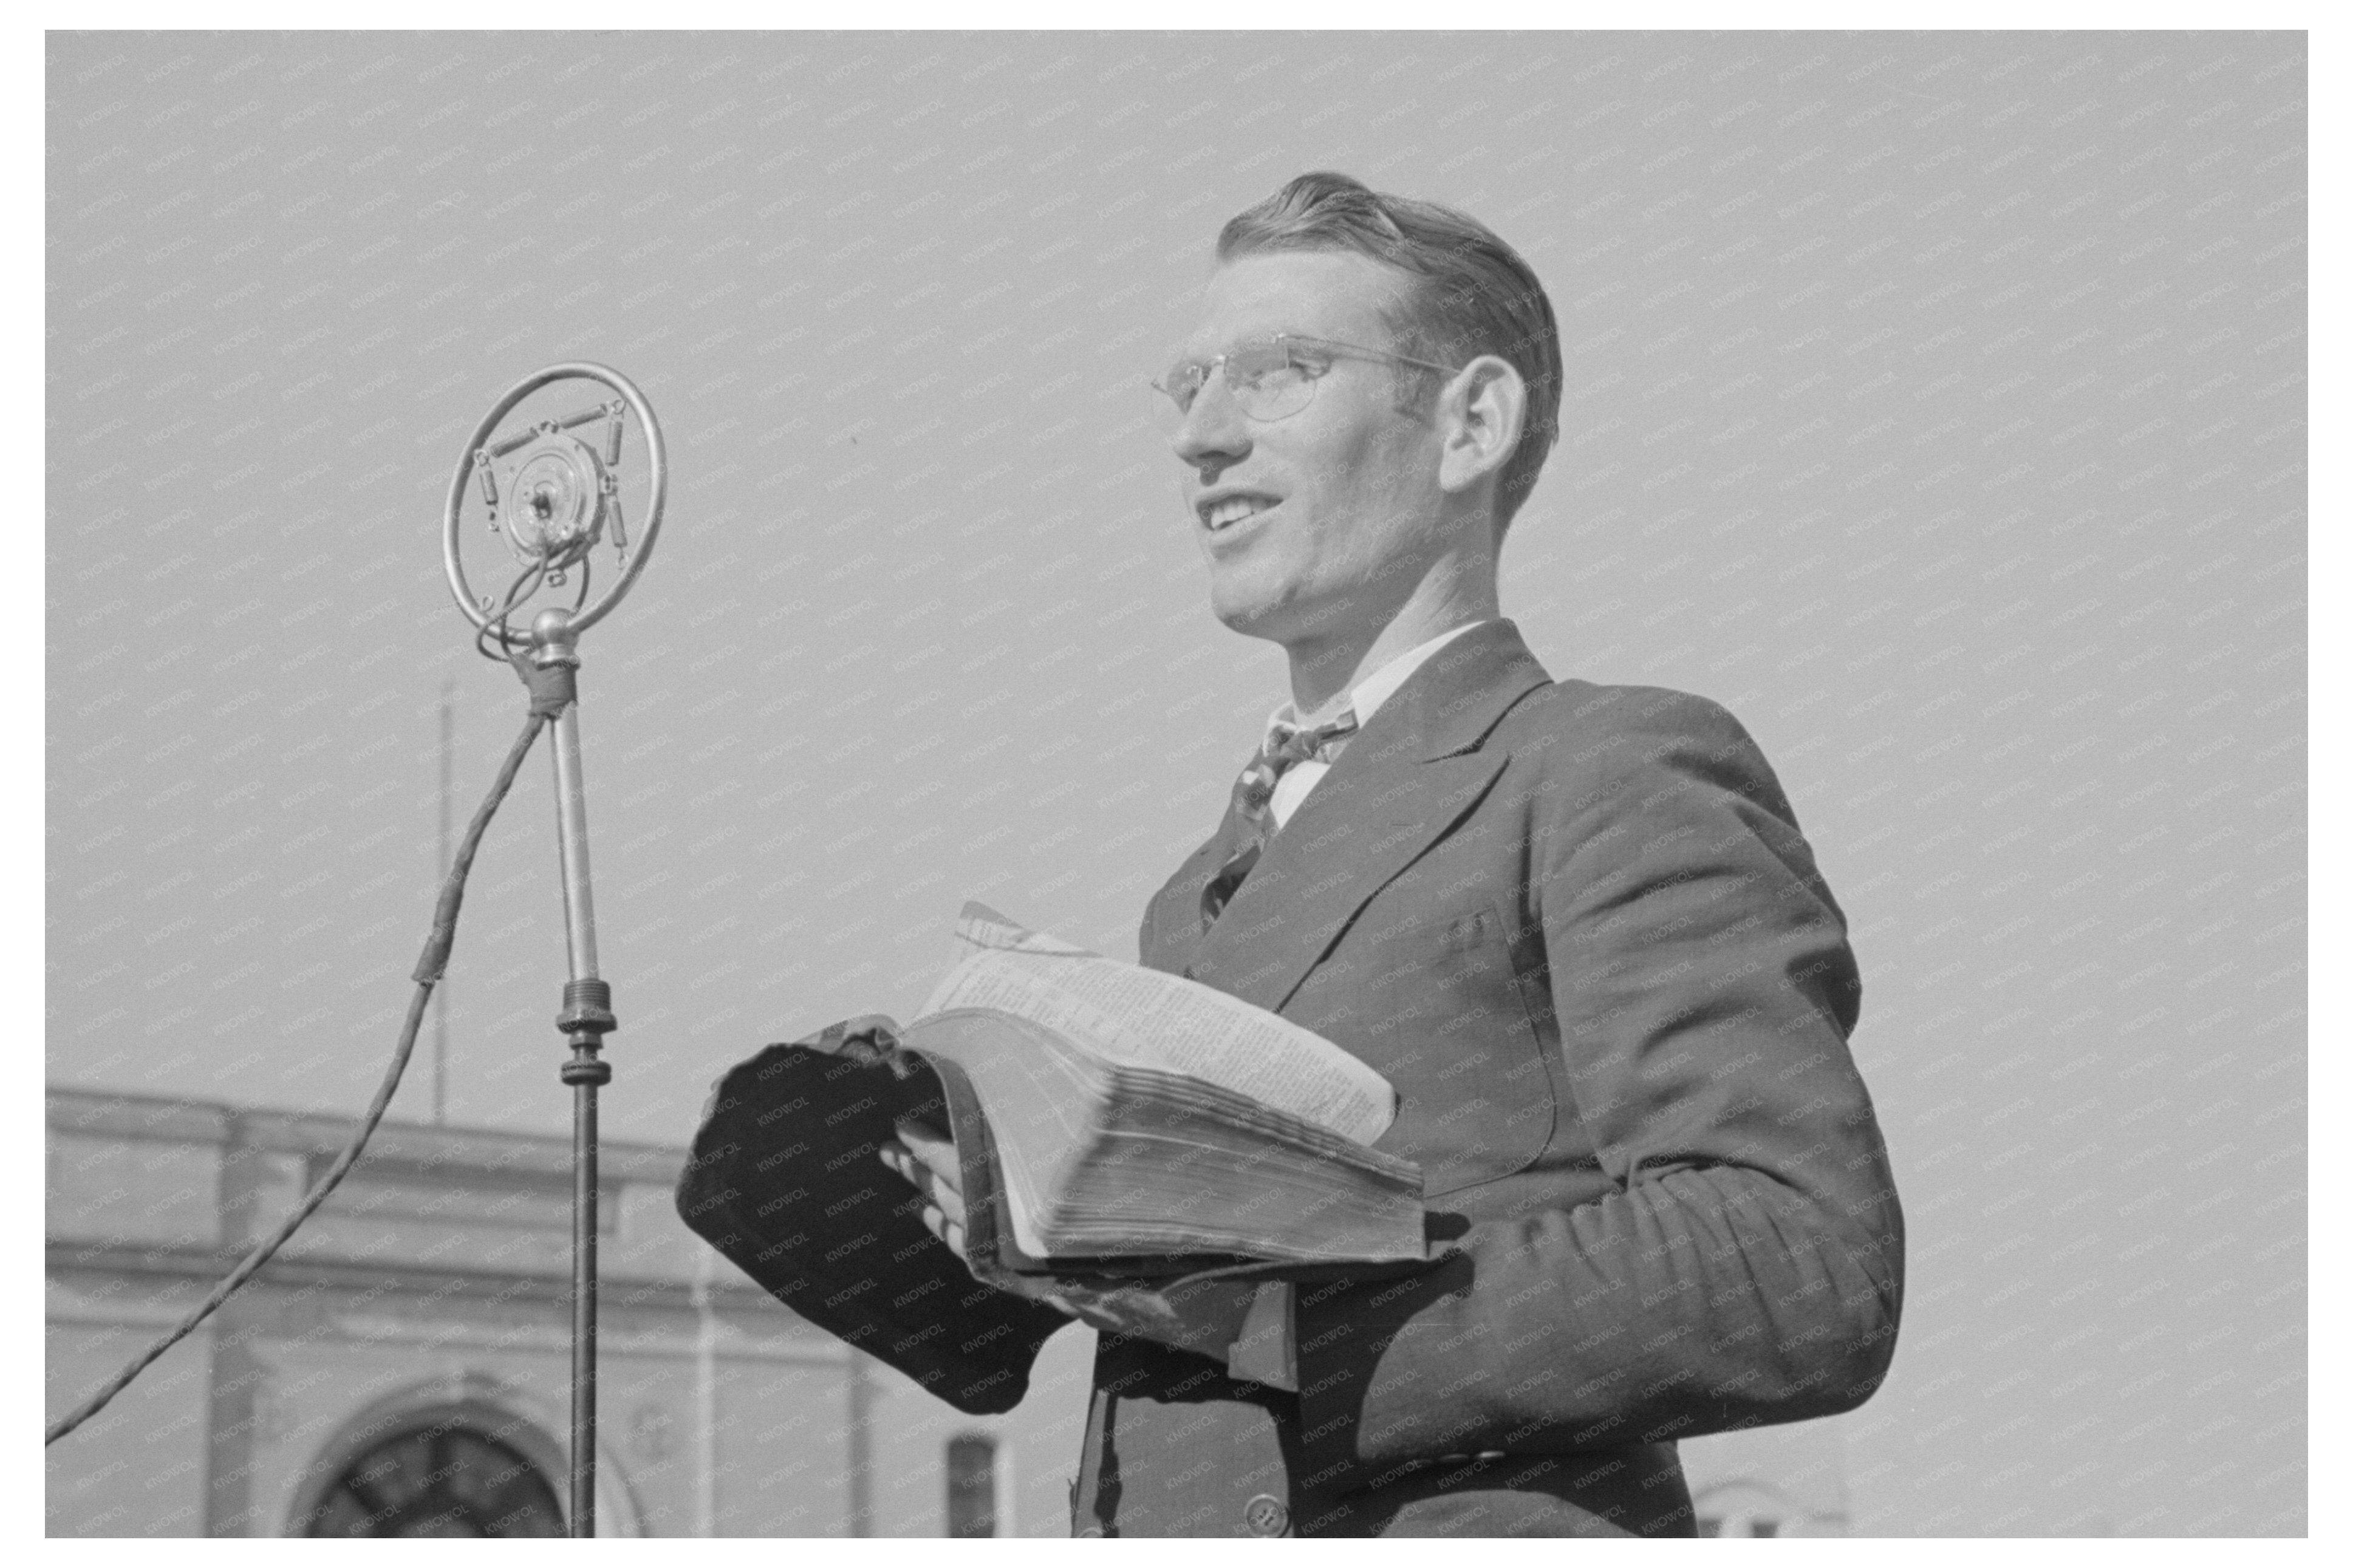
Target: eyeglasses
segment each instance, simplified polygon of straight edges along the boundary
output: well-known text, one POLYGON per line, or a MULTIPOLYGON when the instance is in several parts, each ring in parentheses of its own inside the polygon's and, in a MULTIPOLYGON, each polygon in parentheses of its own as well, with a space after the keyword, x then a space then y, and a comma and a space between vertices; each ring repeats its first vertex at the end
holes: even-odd
POLYGON ((1329 371, 1333 359, 1352 358, 1410 365, 1447 374, 1454 374, 1451 367, 1377 350, 1295 334, 1281 333, 1243 343, 1207 361, 1179 361, 1152 385, 1169 398, 1180 415, 1187 413, 1212 374, 1222 367, 1228 387, 1244 416, 1261 423, 1283 419, 1303 411, 1313 399, 1318 381, 1329 371))

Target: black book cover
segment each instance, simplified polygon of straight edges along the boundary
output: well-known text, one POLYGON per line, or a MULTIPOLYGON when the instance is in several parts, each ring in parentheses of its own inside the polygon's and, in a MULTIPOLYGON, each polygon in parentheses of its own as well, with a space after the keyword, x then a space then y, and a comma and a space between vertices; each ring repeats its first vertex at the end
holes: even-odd
POLYGON ((802 1046, 773 1044, 726 1074, 715 1089, 680 1182, 676 1202, 683 1222, 796 1313, 906 1374, 956 1408, 971 1414, 1003 1413, 1023 1398, 1036 1351, 1070 1319, 1053 1308, 981 1283, 950 1247, 923 1226, 919 1195, 880 1162, 879 1150, 902 1119, 946 1123, 955 1134, 969 1184, 987 1160, 985 1129, 963 1084, 964 1115, 956 1116, 939 1073, 912 1052, 834 1054, 802 1046))

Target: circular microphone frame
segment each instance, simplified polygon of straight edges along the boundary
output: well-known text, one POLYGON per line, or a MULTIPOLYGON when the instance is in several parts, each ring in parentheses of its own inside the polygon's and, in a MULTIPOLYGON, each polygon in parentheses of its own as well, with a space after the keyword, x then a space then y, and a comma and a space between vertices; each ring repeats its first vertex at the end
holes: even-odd
POLYGON ((643 520, 635 523, 636 540, 617 582, 567 619, 573 635, 586 631, 610 612, 632 586, 657 542, 664 511, 668 475, 664 442, 649 405, 636 384, 610 367, 589 362, 569 362, 547 367, 522 379, 506 393, 477 427, 459 458, 449 489, 444 521, 444 567, 454 598, 472 624, 514 648, 526 648, 533 643, 528 629, 493 621, 480 602, 467 579, 459 552, 459 533, 467 486, 474 481, 479 456, 507 416, 529 395, 555 382, 578 379, 598 383, 619 395, 641 426, 649 454, 649 496, 643 520))

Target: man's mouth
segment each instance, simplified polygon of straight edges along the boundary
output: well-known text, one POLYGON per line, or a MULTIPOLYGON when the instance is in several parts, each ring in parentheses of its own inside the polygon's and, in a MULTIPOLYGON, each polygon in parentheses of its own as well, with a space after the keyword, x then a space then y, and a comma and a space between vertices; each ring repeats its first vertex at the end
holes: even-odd
POLYGON ((1203 521, 1211 533, 1219 532, 1261 511, 1271 509, 1280 503, 1271 498, 1253 495, 1229 497, 1203 509, 1203 521))

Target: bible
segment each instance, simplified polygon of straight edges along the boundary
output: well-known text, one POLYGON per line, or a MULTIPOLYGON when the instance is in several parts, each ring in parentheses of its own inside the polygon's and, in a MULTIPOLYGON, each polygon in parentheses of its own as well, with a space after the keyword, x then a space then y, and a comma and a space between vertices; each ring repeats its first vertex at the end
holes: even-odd
POLYGON ((1425 1248, 1419 1167, 1370 1147, 1395 1117, 1395 1094, 1384 1079, 1341 1048, 1277 1016, 1188 980, 1116 962, 1018 925, 979 904, 966 904, 956 929, 956 960, 913 1021, 886 1039, 876 1030, 859 1035, 853 1051, 911 1074, 918 1062, 941 1078, 946 1129, 956 1142, 968 1212, 967 1249, 976 1273, 1148 1278, 1192 1273, 1216 1263, 1369 1264, 1422 1259, 1425 1248))
POLYGON ((1104 958, 968 904, 956 926, 955 962, 912 1024, 854 1019, 797 1042, 767 1046, 714 1083, 676 1193, 686 1225, 805 1321, 893 1366, 962 1411, 1000 1413, 1020 1402, 1037 1349, 1070 1321, 1030 1291, 1041 1281, 1151 1293, 1206 1277, 1303 1282, 1419 1268, 1430 1257, 1419 1166, 1372 1148, 1396 1115, 1391 1086, 1346 1051, 1275 1015, 1189 981, 1104 958), (967 1215, 964 1258, 923 1226, 921 1199, 877 1157, 902 1120, 944 1127, 955 1142, 967 1215))

